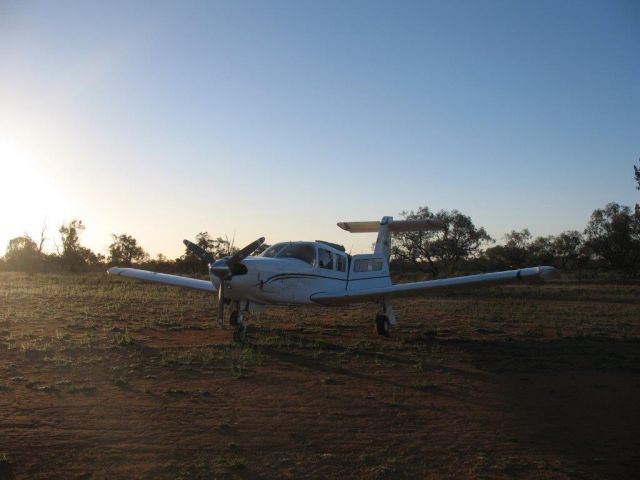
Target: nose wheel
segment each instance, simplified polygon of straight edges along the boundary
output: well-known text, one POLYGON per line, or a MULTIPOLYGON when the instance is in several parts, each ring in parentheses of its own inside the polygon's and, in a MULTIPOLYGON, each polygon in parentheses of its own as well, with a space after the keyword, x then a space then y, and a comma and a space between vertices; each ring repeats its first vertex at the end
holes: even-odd
POLYGON ((233 337, 234 342, 239 343, 244 343, 246 339, 247 333, 247 327, 244 323, 240 323, 234 328, 233 337))
POLYGON ((381 314, 376 315, 376 331, 378 335, 388 336, 390 329, 390 323, 389 319, 387 315, 381 314))

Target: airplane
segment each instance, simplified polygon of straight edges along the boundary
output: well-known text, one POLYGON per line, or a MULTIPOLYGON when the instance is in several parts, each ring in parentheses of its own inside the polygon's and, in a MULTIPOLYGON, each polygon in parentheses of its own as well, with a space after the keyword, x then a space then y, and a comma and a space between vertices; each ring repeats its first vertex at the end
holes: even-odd
POLYGON ((392 327, 398 324, 390 299, 444 290, 511 283, 537 283, 560 277, 554 266, 541 266, 505 271, 408 283, 392 284, 389 268, 392 233, 443 229, 441 223, 433 219, 415 220, 395 220, 390 216, 384 216, 381 221, 339 222, 338 227, 352 233, 378 232, 373 254, 348 255, 343 246, 325 241, 294 241, 275 243, 258 256, 249 256, 265 242, 264 236, 231 255, 216 259, 207 251, 188 240, 183 241, 188 250, 207 263, 209 268, 209 281, 131 268, 110 267, 107 274, 218 293, 216 317, 219 325, 223 327, 225 304, 233 306, 228 320, 234 328, 233 341, 244 343, 247 331, 245 318, 248 311, 261 312, 266 304, 296 304, 334 306, 366 302, 378 302, 380 309, 375 318, 376 331, 380 335, 388 336, 392 327))

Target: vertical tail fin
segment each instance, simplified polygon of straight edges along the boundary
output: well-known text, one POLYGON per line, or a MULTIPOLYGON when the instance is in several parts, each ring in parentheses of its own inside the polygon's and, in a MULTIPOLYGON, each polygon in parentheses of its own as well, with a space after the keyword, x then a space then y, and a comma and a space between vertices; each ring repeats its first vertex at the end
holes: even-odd
POLYGON ((391 246, 391 233, 390 228, 393 223, 393 217, 389 216, 384 216, 380 222, 378 232, 378 234, 374 250, 374 254, 381 254, 388 260, 390 256, 391 246))
POLYGON ((363 222, 339 222, 338 226, 343 229, 352 233, 378 232, 378 235, 373 253, 382 255, 389 259, 391 248, 391 232, 402 232, 426 230, 435 230, 444 228, 442 223, 436 220, 429 219, 419 220, 395 220, 390 216, 384 216, 380 222, 373 221, 363 222))

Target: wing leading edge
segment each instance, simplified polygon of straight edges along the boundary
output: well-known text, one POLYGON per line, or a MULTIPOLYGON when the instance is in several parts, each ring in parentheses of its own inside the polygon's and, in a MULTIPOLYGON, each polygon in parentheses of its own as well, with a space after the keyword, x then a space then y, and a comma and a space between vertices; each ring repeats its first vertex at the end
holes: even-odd
POLYGON ((554 267, 546 266, 541 266, 507 271, 482 274, 402 284, 397 284, 386 287, 360 290, 313 294, 310 300, 323 305, 338 305, 370 301, 380 299, 415 295, 431 291, 449 290, 458 288, 500 285, 510 283, 540 283, 560 276, 554 267))
POLYGON ((126 268, 112 267, 107 270, 107 274, 127 277, 142 280, 182 287, 214 292, 216 291, 212 283, 209 281, 180 276, 130 268, 126 268))

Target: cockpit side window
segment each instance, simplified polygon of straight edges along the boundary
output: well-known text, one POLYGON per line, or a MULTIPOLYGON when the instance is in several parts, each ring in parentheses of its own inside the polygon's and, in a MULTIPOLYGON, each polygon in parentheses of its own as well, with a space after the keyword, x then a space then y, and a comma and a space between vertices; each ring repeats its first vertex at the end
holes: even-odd
POLYGON ((277 255, 282 249, 285 245, 288 245, 285 243, 278 243, 271 246, 262 253, 262 256, 272 258, 277 256, 277 255))
POLYGON ((315 259, 316 255, 314 245, 307 243, 290 243, 283 249, 276 254, 277 258, 288 258, 301 260, 311 265, 315 265, 315 259))
POLYGON ((336 254, 336 267, 337 271, 344 272, 346 271, 346 258, 345 256, 340 254, 336 254))
POLYGON ((323 248, 318 248, 319 256, 319 260, 318 267, 331 270, 333 269, 333 255, 330 251, 323 248))

